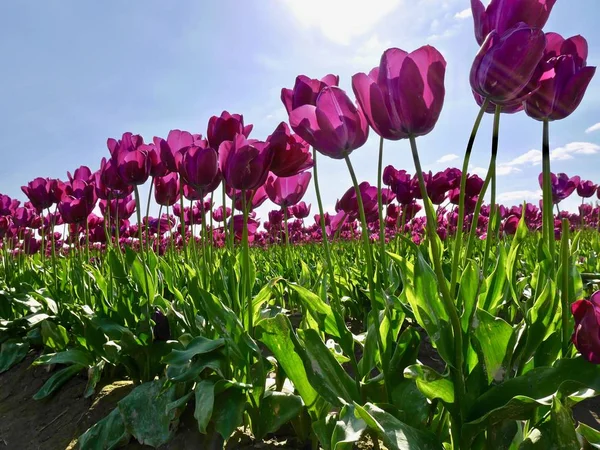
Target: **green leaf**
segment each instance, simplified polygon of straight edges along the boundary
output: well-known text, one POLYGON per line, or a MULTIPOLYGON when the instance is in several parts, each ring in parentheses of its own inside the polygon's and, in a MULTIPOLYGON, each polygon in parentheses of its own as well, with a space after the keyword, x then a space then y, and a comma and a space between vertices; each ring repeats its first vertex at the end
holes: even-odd
POLYGON ((85 367, 89 367, 93 366, 95 362, 93 358, 89 353, 76 349, 71 349, 66 351, 57 353, 53 353, 40 356, 32 365, 53 364, 76 364, 85 367))
POLYGON ((454 387, 451 381, 437 372, 433 369, 427 366, 418 364, 407 367, 404 372, 404 376, 410 379, 414 379, 419 390, 430 400, 439 399, 448 405, 454 404, 454 387))
POLYGON ((125 424, 126 431, 137 439, 139 443, 157 447, 166 443, 173 437, 175 430, 167 407, 177 399, 174 385, 162 393, 163 381, 157 380, 139 385, 134 390, 118 403, 118 408, 125 424))
POLYGON ((295 395, 275 391, 271 391, 264 396, 260 404, 260 413, 259 417, 261 433, 257 435, 257 439, 263 439, 267 434, 276 432, 279 428, 299 415, 302 409, 302 401, 300 397, 295 395))
POLYGON ((493 273, 486 279, 488 288, 481 309, 495 315, 504 297, 505 287, 507 282, 506 271, 506 252, 503 245, 499 244, 498 247, 498 259, 496 267, 493 273))
POLYGON ((330 448, 333 450, 353 450, 355 442, 359 441, 367 427, 365 421, 357 414, 353 405, 346 405, 341 410, 332 433, 330 448))
POLYGON ((436 440, 434 436, 414 428, 400 421, 390 414, 370 403, 366 403, 364 407, 355 404, 355 408, 362 419, 366 422, 367 426, 377 433, 389 450, 443 450, 442 445, 436 440))
POLYGON ((548 280, 541 293, 527 313, 526 318, 528 326, 524 350, 521 355, 522 361, 526 361, 534 354, 538 347, 554 330, 554 325, 557 321, 558 308, 559 304, 559 297, 557 292, 555 282, 548 280))
POLYGON ((476 309, 480 286, 479 269, 475 261, 470 260, 465 267, 460 281, 459 298, 463 308, 461 319, 462 331, 467 334, 469 329, 472 317, 476 309))
POLYGON ((525 239, 528 233, 528 229, 525 220, 525 214, 522 214, 518 227, 512 242, 506 262, 506 275, 512 296, 515 303, 519 303, 519 297, 515 289, 516 283, 515 277, 516 271, 516 262, 518 257, 520 246, 525 239))
POLYGON ((214 394, 215 382, 209 379, 205 379, 198 383, 195 388, 195 409, 194 416, 198 424, 198 429, 200 433, 205 434, 207 433, 207 428, 212 415, 214 404, 214 394))
POLYGON ((340 398, 349 403, 360 400, 360 396, 354 380, 350 377, 327 348, 321 339, 318 332, 310 330, 298 330, 298 334, 301 346, 301 353, 305 368, 313 386, 326 400, 333 404, 341 405, 340 398))
POLYGON ((298 391, 308 409, 316 413, 323 406, 318 394, 309 381, 305 368, 297 350, 300 346, 294 333, 289 319, 284 314, 278 314, 275 318, 262 320, 258 325, 256 331, 256 337, 267 346, 274 355, 281 366, 298 391))
POLYGON ((494 380, 498 382, 503 380, 505 373, 511 368, 509 367, 514 345, 514 332, 512 327, 505 321, 481 309, 477 309, 475 323, 473 326, 472 341, 477 353, 487 375, 488 384, 491 384, 494 380))
POLYGON ((201 336, 198 336, 191 341, 184 350, 180 350, 174 349, 168 354, 161 359, 161 362, 168 365, 167 372, 170 378, 174 378, 174 374, 180 377, 180 376, 191 368, 193 358, 198 355, 210 353, 225 346, 225 341, 222 339, 211 340, 201 336), (168 372, 172 372, 171 376, 168 372))
POLYGON ((44 345, 55 351, 61 351, 67 346, 69 342, 69 338, 66 329, 61 325, 57 325, 49 320, 45 320, 41 325, 41 333, 44 345))
POLYGON ((45 398, 49 396, 65 384, 65 383, 82 370, 82 366, 75 364, 64 368, 55 373, 52 377, 50 377, 42 387, 33 397, 34 400, 40 400, 45 398))
MULTIPOLYGON (((133 280, 137 286, 139 291, 144 294, 146 300, 152 303, 156 292, 154 284, 154 278, 148 266, 141 260, 141 256, 137 256, 131 266, 131 273, 133 280)), ((145 303, 144 299, 138 303, 142 307, 145 303)))
POLYGON ((96 385, 100 380, 101 376, 105 363, 104 361, 100 361, 100 362, 92 367, 88 372, 88 382, 84 394, 84 398, 89 398, 94 394, 96 385))
POLYGON ((579 424, 576 430, 578 434, 584 438, 593 448, 600 449, 600 431, 594 429, 587 425, 583 423, 579 423, 579 424))
POLYGON ((557 397, 554 396, 551 411, 551 420, 553 431, 555 444, 562 450, 579 450, 580 448, 572 416, 570 409, 566 408, 557 397))
POLYGON ((130 434, 126 431, 124 422, 118 408, 114 408, 110 414, 90 428, 78 438, 78 448, 82 450, 110 450, 118 448, 128 443, 130 439, 130 434))
POLYGON ((29 351, 30 346, 28 342, 20 342, 16 340, 9 340, 4 342, 0 348, 0 374, 6 371, 23 360, 29 351))
POLYGON ((216 396, 213 411, 212 418, 215 425, 215 429, 224 439, 228 439, 236 428, 242 424, 246 401, 246 394, 240 389, 234 386, 227 389, 223 392, 216 396))
POLYGON ((323 302, 318 295, 299 285, 291 283, 288 283, 288 287, 297 293, 302 304, 317 322, 321 330, 328 334, 338 337, 340 337, 340 333, 331 308, 327 303, 323 302))

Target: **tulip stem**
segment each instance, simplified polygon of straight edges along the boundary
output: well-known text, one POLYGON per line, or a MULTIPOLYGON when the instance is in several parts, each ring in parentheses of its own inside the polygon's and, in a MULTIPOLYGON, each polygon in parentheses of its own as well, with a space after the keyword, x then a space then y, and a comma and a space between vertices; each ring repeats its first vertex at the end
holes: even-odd
MULTIPOLYGON (((152 176, 151 180, 148 197, 147 200, 146 210, 146 214, 145 219, 146 219, 145 228, 146 234, 148 241, 148 251, 153 248, 152 247, 151 242, 149 238, 149 216, 151 200, 152 192, 154 184, 155 179, 152 176)), ((159 218, 160 220, 160 215, 159 218)))
MULTIPOLYGON (((496 184, 497 180, 496 169, 496 158, 491 159, 491 170, 492 174, 491 183, 491 191, 490 210, 488 218, 488 223, 482 270, 485 277, 487 275, 489 254, 494 236, 494 231, 496 215, 496 184)), ((501 106, 497 105, 495 111, 492 138, 492 153, 497 156, 499 140, 499 128, 501 112, 501 106)))
MULTIPOLYGON (((374 270, 370 241, 362 197, 357 179, 352 165, 348 155, 346 155, 345 160, 353 183, 358 205, 362 231, 363 246, 367 262, 367 271, 369 287, 369 294, 376 333, 377 343, 381 361, 387 399, 391 404, 391 397, 392 391, 390 385, 388 366, 389 362, 384 350, 385 350, 381 336, 379 312, 375 295, 374 270)), ((386 305, 383 306, 385 311, 386 305)))
POLYGON ((384 141, 383 137, 380 137, 378 161, 378 176, 377 180, 378 186, 378 203, 379 225, 380 255, 382 267, 384 285, 387 287, 388 282, 386 246, 385 235, 385 224, 383 214, 382 182, 383 162, 383 147, 384 141))
POLYGON ((242 257, 243 265, 242 278, 243 294, 242 298, 246 297, 247 305, 247 314, 248 332, 251 337, 253 337, 253 319, 252 296, 250 285, 250 275, 249 271, 250 263, 249 259, 248 216, 248 210, 246 190, 242 190, 243 227, 242 234, 242 257))
POLYGON ((426 231, 428 233, 434 268, 445 308, 450 319, 454 337, 454 366, 451 370, 456 391, 455 398, 456 410, 452 415, 451 431, 452 435, 453 448, 460 448, 460 435, 462 426, 463 400, 466 395, 466 390, 463 369, 463 337, 461 324, 457 309, 453 300, 443 271, 441 250, 438 245, 439 238, 437 234, 435 213, 428 196, 418 153, 415 136, 410 135, 409 139, 413 158, 427 218, 426 231))
POLYGON ((561 273, 562 282, 561 293, 561 310, 562 328, 562 358, 567 358, 567 355, 570 343, 569 310, 569 290, 570 260, 569 237, 569 221, 565 217, 562 221, 561 252, 561 264, 562 268, 561 273))
POLYGON ((553 201, 551 179, 550 154, 549 135, 549 123, 547 119, 544 119, 543 124, 542 153, 542 165, 543 205, 543 233, 547 241, 551 258, 550 262, 551 272, 554 273, 555 245, 553 205, 553 201))
POLYGON ((464 217, 466 189, 467 173, 471 155, 475 140, 478 131, 483 117, 490 100, 486 98, 483 103, 476 118, 467 146, 463 162, 459 195, 459 204, 458 221, 454 246, 450 288, 456 294, 457 290, 458 274, 462 242, 464 223, 464 217))
POLYGON ((183 248, 184 257, 187 263, 189 262, 188 259, 187 249, 186 242, 186 236, 184 216, 184 200, 183 181, 180 184, 180 218, 179 216, 180 222, 181 235, 183 248))

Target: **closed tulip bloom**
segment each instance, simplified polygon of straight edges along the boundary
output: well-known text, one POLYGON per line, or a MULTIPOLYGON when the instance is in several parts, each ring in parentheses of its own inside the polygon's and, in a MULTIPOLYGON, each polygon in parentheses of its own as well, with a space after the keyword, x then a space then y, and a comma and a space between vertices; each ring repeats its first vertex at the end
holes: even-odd
POLYGON ((89 184, 84 181, 75 179, 70 183, 66 184, 61 201, 58 204, 58 209, 61 214, 63 221, 68 224, 80 223, 86 220, 93 210, 96 202, 94 184, 89 184))
POLYGON ((231 114, 224 110, 219 117, 213 116, 209 119, 207 131, 207 138, 211 147, 218 149, 221 143, 227 141, 231 141, 235 138, 237 134, 242 134, 247 138, 252 130, 254 125, 248 125, 244 126, 243 116, 239 114, 231 114))
POLYGON ((525 112, 531 117, 537 120, 547 120, 551 121, 564 119, 574 112, 581 102, 589 84, 595 73, 596 68, 587 66, 588 47, 587 42, 582 36, 576 36, 566 39, 556 33, 546 33, 547 44, 544 55, 538 67, 538 71, 540 78, 539 87, 525 102, 525 112))
POLYGON ((177 173, 170 173, 170 174, 160 177, 155 178, 154 189, 154 196, 157 203, 163 206, 171 206, 176 203, 179 199, 180 188, 179 183, 179 178, 177 173))
POLYGON ((342 89, 335 87, 325 87, 317 97, 316 106, 310 105, 305 105, 293 110, 290 115, 290 122, 292 129, 319 152, 334 159, 343 159, 356 149, 364 145, 368 137, 368 124, 364 114, 360 108, 354 105, 348 96, 342 89))
POLYGON ((50 207, 55 202, 51 193, 51 184, 50 179, 38 177, 26 185, 28 186, 22 186, 21 189, 29 199, 33 206, 39 211, 50 207))
POLYGON ((592 181, 587 180, 583 181, 582 179, 577 187, 577 192, 580 197, 585 198, 589 198, 593 196, 596 192, 598 186, 593 183, 592 181))
POLYGON ((523 22, 515 27, 508 30, 503 34, 493 31, 488 35, 473 63, 470 74, 470 83, 473 91, 499 105, 512 105, 519 99, 524 98, 530 93, 524 92, 525 88, 534 84, 532 79, 537 67, 543 56, 546 43, 546 37, 541 29, 528 27, 523 22))
POLYGON ((288 126, 285 122, 281 122, 273 134, 268 137, 267 141, 272 148, 273 155, 273 159, 270 170, 276 175, 282 177, 290 177, 311 168, 314 164, 308 144, 302 138, 296 134, 292 134, 288 126))
POLYGON ((586 360, 594 364, 600 364, 600 292, 595 292, 589 300, 580 300, 571 304, 571 311, 575 320, 575 328, 571 340, 577 349, 586 360))
POLYGON ((169 171, 166 165, 163 161, 160 154, 160 147, 157 147, 155 143, 151 144, 147 144, 144 148, 148 151, 148 153, 150 160, 150 175, 153 177, 162 177, 166 175, 169 171))
POLYGON ((119 175, 117 165, 112 159, 106 160, 104 157, 101 162, 101 166, 94 179, 97 193, 99 198, 107 199, 110 195, 111 198, 122 198, 132 193, 133 187, 125 183, 119 175))
POLYGON ((397 48, 388 49, 382 55, 379 67, 373 68, 369 74, 359 73, 353 76, 352 85, 359 104, 364 112, 370 125, 377 134, 386 139, 395 140, 406 138, 410 135, 417 136, 428 134, 434 127, 439 117, 443 105, 445 94, 444 80, 445 76, 446 62, 441 54, 433 46, 424 46, 410 53, 397 48))
POLYGON ((492 0, 486 8, 481 0, 471 0, 471 7, 473 15, 476 40, 480 46, 490 32, 494 30, 500 34, 522 22, 533 28, 543 28, 548 19, 556 0, 492 0))
MULTIPOLYGON (((575 176, 570 178, 567 174, 563 173, 555 174, 551 172, 551 183, 553 204, 557 204, 569 197, 577 188, 580 182, 580 176, 575 176)), ((541 172, 538 179, 541 188, 543 188, 543 175, 541 172)))
POLYGON ((81 180, 87 182, 89 182, 92 178, 92 173, 89 167, 85 166, 81 166, 75 170, 73 174, 69 172, 67 172, 68 179, 72 182, 74 179, 81 180))
POLYGON ((221 144, 219 148, 219 164, 224 178, 227 184, 234 189, 245 190, 255 189, 263 185, 268 175, 273 156, 272 150, 267 143, 255 140, 247 140, 243 134, 237 134, 233 141, 226 141, 221 144))
POLYGON ((297 205, 292 206, 291 211, 294 217, 298 219, 303 219, 309 216, 310 215, 311 205, 307 205, 304 201, 302 201, 296 204, 297 205))
POLYGON ((213 220, 217 222, 224 222, 231 214, 231 208, 227 207, 225 208, 225 212, 224 214, 223 207, 224 206, 220 206, 212 211, 213 220))
POLYGON ((316 105, 316 101, 319 94, 325 87, 338 86, 339 82, 339 76, 329 74, 319 80, 317 79, 312 79, 304 75, 299 75, 296 79, 293 89, 283 88, 281 92, 281 99, 289 116, 293 110, 305 105, 316 105))
MULTIPOLYGON (((523 98, 518 98, 512 102, 503 104, 501 105, 497 105, 493 102, 488 102, 485 112, 489 114, 494 114, 497 106, 501 106, 501 113, 506 114, 514 114, 524 110, 523 98)), ((474 97, 478 106, 482 106, 485 100, 486 99, 474 91, 471 91, 474 97)), ((526 97, 531 93, 526 92, 526 97)))
POLYGON ((267 178, 265 185, 266 192, 270 200, 274 203, 283 208, 297 204, 305 194, 311 179, 311 172, 305 172, 303 173, 289 177, 278 177, 272 174, 267 178))
POLYGON ((176 158, 182 149, 192 146, 195 140, 193 135, 189 132, 176 129, 169 132, 166 140, 159 137, 154 137, 153 142, 162 162, 169 172, 176 172, 177 170, 176 158))
POLYGON ((111 151, 112 159, 116 165, 118 173, 125 184, 132 186, 144 184, 150 175, 151 161, 147 151, 140 136, 134 135, 131 133, 125 133, 117 144, 111 151))
POLYGON ((192 146, 182 150, 182 157, 178 167, 179 172, 185 182, 195 188, 201 188, 210 184, 214 179, 219 169, 217 152, 214 149, 207 146, 204 147, 192 146))

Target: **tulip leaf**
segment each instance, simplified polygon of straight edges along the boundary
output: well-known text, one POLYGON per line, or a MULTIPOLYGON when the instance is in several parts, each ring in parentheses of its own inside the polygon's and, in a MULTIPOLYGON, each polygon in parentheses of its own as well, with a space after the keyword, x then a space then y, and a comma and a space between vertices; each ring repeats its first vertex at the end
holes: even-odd
POLYGON ((466 265, 461 276, 459 292, 459 297, 463 310, 461 318, 461 326, 464 333, 467 334, 470 326, 472 317, 476 309, 480 286, 479 269, 475 261, 470 260, 466 265))
POLYGON ((303 406, 301 398, 295 395, 274 391, 270 391, 261 399, 259 416, 260 428, 260 433, 256 434, 258 439, 264 438, 267 434, 276 432, 282 426, 298 416, 301 411, 303 406))
POLYGON ((78 448, 93 450, 110 450, 118 448, 126 444, 130 439, 131 434, 126 431, 124 421, 118 408, 115 408, 103 419, 98 422, 78 438, 78 448))
POLYGON ((587 425, 583 423, 579 423, 578 428, 577 426, 576 432, 581 436, 589 443, 591 447, 596 449, 600 449, 600 431, 594 429, 587 425))
POLYGON ((357 414, 354 405, 345 405, 340 412, 332 432, 330 448, 333 450, 352 450, 354 447, 354 443, 360 440, 360 439, 367 428, 365 421, 357 414))
POLYGON ((306 308, 306 309, 317 322, 321 330, 328 334, 338 337, 340 337, 340 333, 334 315, 330 306, 322 300, 318 295, 299 285, 291 283, 287 283, 289 288, 296 292, 300 301, 306 308))
POLYGON ((236 428, 242 424, 246 401, 246 394, 241 389, 236 386, 232 386, 215 396, 215 400, 212 415, 212 419, 215 425, 215 429, 224 439, 228 439, 236 428))
POLYGON ((62 352, 43 355, 38 358, 32 365, 53 364, 77 364, 83 367, 90 367, 94 365, 94 360, 89 353, 76 349, 72 349, 62 352))
POLYGON ((20 342, 16 340, 11 340, 4 342, 0 348, 0 374, 6 371, 23 360, 26 356, 29 350, 30 346, 28 342, 20 342))
POLYGON ((404 372, 404 376, 410 379, 414 379, 419 390, 430 400, 439 399, 448 405, 453 404, 455 399, 454 387, 451 381, 431 368, 423 365, 418 364, 407 367, 404 372))
POLYGON ((195 409, 194 416, 198 424, 198 429, 200 433, 205 434, 207 433, 207 427, 211 418, 213 410, 215 392, 214 394, 215 382, 209 379, 205 379, 198 383, 195 388, 195 409))
POLYGON ((34 400, 41 400, 51 395, 61 387, 84 368, 80 365, 74 364, 61 369, 54 374, 46 382, 37 392, 33 397, 34 400))

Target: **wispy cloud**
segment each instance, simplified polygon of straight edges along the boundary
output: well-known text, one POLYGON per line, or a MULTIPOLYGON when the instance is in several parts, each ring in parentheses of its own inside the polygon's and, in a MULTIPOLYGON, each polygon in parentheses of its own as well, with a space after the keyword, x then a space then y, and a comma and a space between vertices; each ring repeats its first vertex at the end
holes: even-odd
MULTIPOLYGON (((517 167, 510 166, 504 165, 498 165, 496 168, 496 172, 497 176, 505 176, 523 171, 517 167)), ((476 167, 472 169, 472 172, 480 176, 485 176, 487 173, 487 169, 483 167, 476 167)))
POLYGON ((524 190, 518 191, 512 191, 506 192, 499 194, 497 198, 498 202, 510 202, 528 200, 539 200, 543 194, 541 190, 534 191, 524 190))
POLYGON ((397 8, 403 0, 371 0, 367 3, 363 0, 284 0, 285 4, 289 7, 292 13, 302 25, 320 29, 324 36, 337 44, 348 45, 356 37, 367 33, 381 20, 397 8))
POLYGON ((591 126, 584 131, 589 134, 590 133, 600 130, 600 122, 593 125, 591 126))
POLYGON ((470 17, 472 17, 472 13, 471 8, 467 8, 457 13, 456 13, 454 17, 457 19, 466 19, 470 17))
POLYGON ((372 66, 377 65, 382 54, 382 53, 392 45, 391 41, 387 40, 381 40, 377 34, 375 34, 370 37, 361 45, 357 48, 356 53, 352 60, 352 62, 359 66, 365 66, 369 67, 369 63, 372 66))
POLYGON ((446 163, 459 159, 459 156, 455 154, 448 154, 443 156, 436 161, 438 163, 446 163))

